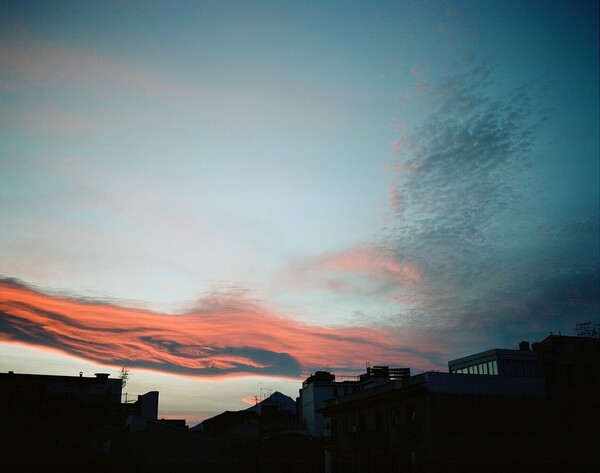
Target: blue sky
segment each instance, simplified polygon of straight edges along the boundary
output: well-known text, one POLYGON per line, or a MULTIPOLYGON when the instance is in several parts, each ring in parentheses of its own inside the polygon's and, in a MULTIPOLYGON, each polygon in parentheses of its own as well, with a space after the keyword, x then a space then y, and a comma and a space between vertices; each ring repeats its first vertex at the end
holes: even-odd
POLYGON ((197 1, 0 2, 0 256, 3 371, 71 371, 130 365, 132 389, 160 389, 164 413, 194 419, 236 408, 264 384, 294 397, 304 374, 324 368, 359 374, 367 362, 425 369, 447 369, 447 360, 492 347, 515 347, 521 339, 539 340, 554 330, 572 335, 576 322, 599 319, 599 273, 598 6, 596 1, 396 2, 221 2, 197 1), (126 339, 105 348, 122 354, 103 357, 100 341, 107 333, 78 306, 66 304, 54 319, 39 319, 45 304, 96 302, 99 314, 142 344, 148 342, 127 319, 143 310, 162 342, 128 353, 126 339), (18 311, 13 288, 38 297, 25 315, 18 311), (189 339, 165 328, 191 313, 189 339), (245 339, 225 326, 233 320, 245 327, 245 339), (210 370, 193 356, 211 360, 212 349, 220 354, 210 370), (267 321, 274 326, 273 340, 256 328, 267 321), (198 391, 201 402, 175 394, 198 391), (157 348, 157 358, 145 359, 143 352, 157 348), (70 326, 87 328, 66 338, 70 326), (211 386, 228 395, 210 396, 211 386), (108 307, 123 308, 117 316, 108 307))

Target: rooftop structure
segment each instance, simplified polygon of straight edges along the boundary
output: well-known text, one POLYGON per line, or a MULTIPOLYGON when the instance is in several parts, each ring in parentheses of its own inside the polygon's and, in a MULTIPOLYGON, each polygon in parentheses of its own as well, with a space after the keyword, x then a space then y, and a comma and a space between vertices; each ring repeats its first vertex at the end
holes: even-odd
POLYGON ((456 359, 448 361, 449 372, 461 374, 498 375, 505 376, 521 376, 538 377, 542 375, 540 369, 537 352, 530 351, 528 342, 521 342, 519 350, 505 349, 496 348, 456 359))
POLYGON ((495 348, 449 361, 449 373, 429 372, 327 399, 318 411, 324 422, 323 434, 326 444, 326 470, 334 473, 346 471, 417 471, 421 472, 454 471, 510 471, 560 465, 561 471, 586 471, 587 466, 600 464, 596 446, 599 437, 600 413, 600 337, 564 336, 552 334, 537 343, 521 342, 518 350, 495 348))
POLYGON ((107 373, 96 373, 94 377, 84 377, 82 372, 77 376, 64 376, 10 373, 0 373, 0 417, 2 421, 2 428, 0 434, 0 457, 9 461, 65 461, 82 460, 102 456, 105 446, 105 442, 122 429, 123 419, 120 407, 121 391, 122 383, 120 379, 111 379, 107 373))
POLYGON ((336 376, 328 371, 318 371, 305 379, 300 390, 298 399, 300 419, 306 426, 311 435, 321 438, 324 434, 324 424, 322 415, 319 411, 323 406, 326 400, 343 396, 401 379, 410 377, 410 368, 390 368, 386 366, 367 366, 366 373, 353 377, 344 377, 336 381, 336 376))

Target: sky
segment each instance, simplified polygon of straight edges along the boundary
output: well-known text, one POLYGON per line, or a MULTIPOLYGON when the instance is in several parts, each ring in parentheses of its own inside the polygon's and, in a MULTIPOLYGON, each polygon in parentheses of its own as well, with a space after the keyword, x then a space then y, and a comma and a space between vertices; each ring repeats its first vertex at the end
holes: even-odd
POLYGON ((521 340, 540 341, 551 332, 574 335, 577 322, 600 321, 599 77, 598 6, 597 1, 183 1, 0 1, 0 371, 68 375, 108 372, 115 378, 124 365, 129 369, 128 397, 159 390, 159 417, 186 418, 190 426, 227 410, 239 410, 277 390, 295 399, 303 379, 320 369, 347 376, 363 373, 367 364, 410 368, 413 374, 429 370, 447 371, 447 361, 491 348, 516 348, 521 340))

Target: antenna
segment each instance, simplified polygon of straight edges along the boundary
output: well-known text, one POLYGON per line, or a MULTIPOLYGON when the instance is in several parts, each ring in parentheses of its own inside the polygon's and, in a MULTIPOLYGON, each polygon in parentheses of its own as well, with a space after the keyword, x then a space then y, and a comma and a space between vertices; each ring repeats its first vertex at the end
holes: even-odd
POLYGON ((267 399, 272 393, 272 389, 267 388, 263 388, 262 383, 260 383, 260 396, 261 402, 267 399))
POLYGON ((594 338, 598 338, 600 335, 599 324, 595 323, 590 320, 576 323, 576 332, 577 336, 594 338))

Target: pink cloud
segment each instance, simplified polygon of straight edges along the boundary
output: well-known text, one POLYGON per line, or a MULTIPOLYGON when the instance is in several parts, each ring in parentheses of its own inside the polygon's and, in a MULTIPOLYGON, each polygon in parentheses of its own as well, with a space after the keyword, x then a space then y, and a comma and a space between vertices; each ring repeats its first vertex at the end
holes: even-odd
POLYGON ((390 191, 389 201, 390 199, 390 205, 394 212, 398 212, 400 209, 403 202, 402 198, 400 197, 399 192, 397 188, 392 188, 390 191))
POLYGON ((4 44, 0 51, 0 57, 5 73, 22 77, 27 85, 48 85, 49 81, 55 85, 68 86, 83 86, 90 94, 98 94, 98 89, 108 85, 125 87, 131 90, 167 94, 175 94, 188 93, 192 91, 163 77, 159 74, 147 72, 119 61, 113 60, 98 54, 92 54, 44 41, 32 39, 14 45, 4 44))
MULTIPOLYGON (((325 327, 308 325, 273 312, 255 302, 241 300, 210 302, 184 314, 167 314, 121 307, 112 304, 45 294, 12 282, 0 282, 0 311, 4 324, 0 339, 5 342, 24 343, 53 348, 87 359, 106 364, 136 366, 193 376, 226 376, 256 373, 285 376, 298 376, 302 367, 331 365, 347 370, 360 369, 366 360, 385 360, 391 364, 399 363, 403 352, 391 331, 376 327, 325 327)), ((365 264, 363 255, 341 255, 327 263, 352 270, 360 270, 365 264)), ((388 262, 381 262, 380 271, 407 271, 388 262)), ((402 362, 410 362, 410 357, 402 362)))
POLYGON ((93 119, 84 117, 74 113, 66 112, 61 110, 55 105, 51 103, 44 103, 33 108, 25 110, 14 111, 2 115, 2 123, 9 128, 26 130, 30 132, 38 132, 55 135, 56 133, 65 134, 87 132, 92 132, 96 133, 102 128, 97 126, 98 120, 98 116, 93 119))
MULTIPOLYGON (((339 289, 344 285, 336 276, 350 275, 361 276, 380 282, 397 284, 403 286, 410 286, 421 280, 424 275, 423 270, 413 263, 406 261, 398 261, 395 251, 389 248, 364 245, 340 252, 326 255, 300 269, 308 277, 313 273, 331 275, 325 279, 325 287, 339 289)), ((391 200, 396 199, 399 206, 401 202, 397 193, 390 196, 391 200)))
POLYGON ((415 85, 415 90, 418 95, 420 95, 424 94, 427 90, 428 89, 426 83, 423 81, 418 81, 415 85))
POLYGON ((242 398, 242 402, 249 405, 253 406, 257 404, 257 398, 253 396, 249 397, 246 397, 242 398))

